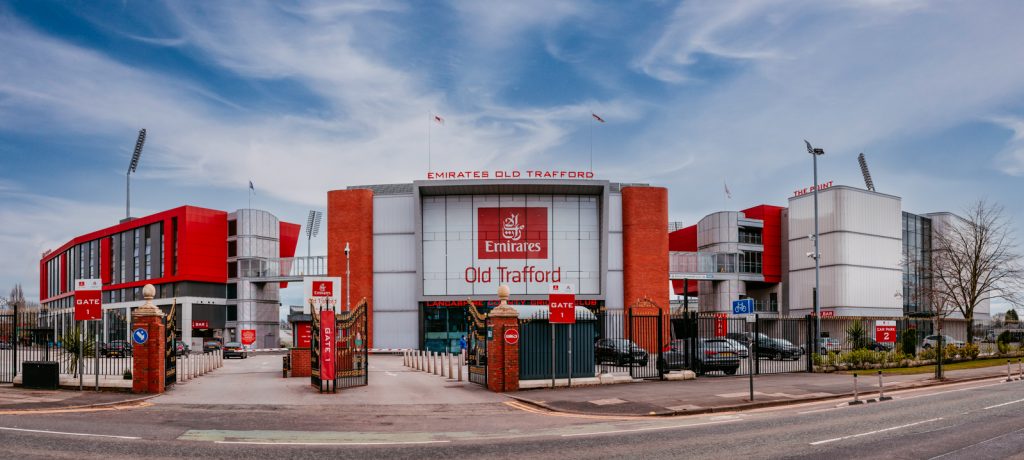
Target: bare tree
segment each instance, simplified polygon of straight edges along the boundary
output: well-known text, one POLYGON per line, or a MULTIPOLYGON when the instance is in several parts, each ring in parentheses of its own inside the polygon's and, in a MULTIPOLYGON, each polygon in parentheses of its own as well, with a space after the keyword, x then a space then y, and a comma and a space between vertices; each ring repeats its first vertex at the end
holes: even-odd
MULTIPOLYGON (((966 217, 954 217, 937 225, 934 232, 932 262, 930 277, 940 305, 936 306, 937 311, 952 306, 968 321, 968 332, 973 330, 975 309, 986 300, 1001 298, 1014 305, 1020 305, 1024 288, 1024 259, 1018 251, 1009 220, 1005 215, 1003 207, 980 199, 966 210, 966 217)), ((968 340, 973 344, 973 334, 968 334, 968 340)))

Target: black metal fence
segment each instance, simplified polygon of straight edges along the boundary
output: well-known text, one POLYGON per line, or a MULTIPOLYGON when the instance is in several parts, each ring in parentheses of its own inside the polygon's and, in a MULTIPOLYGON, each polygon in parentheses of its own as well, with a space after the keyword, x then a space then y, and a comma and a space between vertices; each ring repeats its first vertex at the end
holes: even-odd
POLYGON ((368 323, 367 306, 366 302, 360 302, 353 311, 339 313, 336 324, 338 336, 336 354, 337 358, 336 383, 337 388, 344 388, 368 385, 368 347, 366 341, 368 334, 368 323))
POLYGON ((548 322, 549 312, 543 309, 529 318, 519 318, 519 380, 568 379, 571 373, 572 378, 595 377, 595 362, 594 343, 597 336, 596 317, 591 314, 581 314, 577 312, 574 324, 552 324, 548 322))

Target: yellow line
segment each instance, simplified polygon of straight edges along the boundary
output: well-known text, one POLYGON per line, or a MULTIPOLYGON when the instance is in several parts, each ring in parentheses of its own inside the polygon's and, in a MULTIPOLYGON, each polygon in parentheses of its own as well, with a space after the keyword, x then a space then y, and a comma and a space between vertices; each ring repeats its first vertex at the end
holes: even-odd
POLYGON ((84 413, 106 411, 127 410, 152 406, 154 404, 147 402, 136 403, 112 406, 94 407, 65 408, 61 409, 46 409, 32 410, 34 409, 0 411, 0 415, 31 415, 50 414, 73 413, 84 413))

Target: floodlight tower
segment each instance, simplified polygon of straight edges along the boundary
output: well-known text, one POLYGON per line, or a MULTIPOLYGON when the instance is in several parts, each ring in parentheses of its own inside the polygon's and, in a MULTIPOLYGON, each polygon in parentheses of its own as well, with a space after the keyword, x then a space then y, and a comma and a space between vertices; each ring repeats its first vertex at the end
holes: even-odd
POLYGON ((126 220, 130 219, 130 175, 136 171, 146 138, 146 129, 142 128, 139 132, 137 140, 131 160, 126 175, 126 220))
POLYGON ((322 212, 320 211, 310 210, 308 215, 306 228, 307 240, 307 268, 310 263, 311 253, 310 245, 312 237, 316 237, 318 235, 322 219, 322 212))
MULTIPOLYGON (((814 208, 814 250, 813 257, 815 261, 815 272, 814 311, 816 325, 814 350, 819 348, 821 335, 820 326, 820 263, 819 240, 818 205, 818 192, 817 161, 818 156, 824 155, 824 150, 820 148, 814 148, 806 139, 805 143, 808 153, 812 155, 813 161, 813 180, 814 208)), ((817 350, 820 354, 822 350, 817 350)))

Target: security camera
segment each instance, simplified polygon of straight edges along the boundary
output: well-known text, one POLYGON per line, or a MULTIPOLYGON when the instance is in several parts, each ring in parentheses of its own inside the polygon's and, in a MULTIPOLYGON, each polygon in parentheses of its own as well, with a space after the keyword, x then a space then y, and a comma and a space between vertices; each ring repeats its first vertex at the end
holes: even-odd
POLYGON ((815 253, 813 252, 808 252, 807 251, 806 256, 813 259, 814 257, 815 259, 815 253))
POLYGON ((810 234, 806 237, 810 240, 813 241, 815 240, 815 238, 814 234, 810 234))

